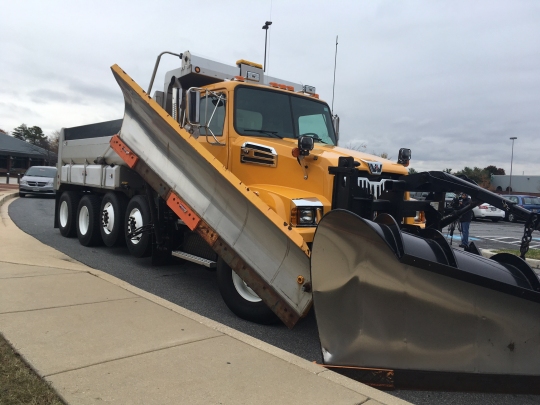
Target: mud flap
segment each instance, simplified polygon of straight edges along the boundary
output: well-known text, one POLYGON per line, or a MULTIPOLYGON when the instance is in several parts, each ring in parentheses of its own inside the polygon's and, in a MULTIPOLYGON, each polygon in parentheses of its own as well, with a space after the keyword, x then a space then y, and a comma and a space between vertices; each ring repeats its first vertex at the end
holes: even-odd
POLYGON ((391 216, 382 213, 374 223, 345 210, 333 210, 321 220, 314 238, 311 262, 314 308, 318 326, 324 363, 328 365, 394 370, 396 386, 400 386, 400 371, 405 386, 420 380, 411 377, 411 372, 418 372, 422 381, 438 385, 450 375, 458 375, 456 387, 446 387, 500 391, 502 381, 527 381, 518 391, 537 392, 540 372, 540 281, 526 262, 515 256, 499 255, 492 260, 464 251, 452 249, 438 231, 426 231, 423 237, 402 232, 391 216))

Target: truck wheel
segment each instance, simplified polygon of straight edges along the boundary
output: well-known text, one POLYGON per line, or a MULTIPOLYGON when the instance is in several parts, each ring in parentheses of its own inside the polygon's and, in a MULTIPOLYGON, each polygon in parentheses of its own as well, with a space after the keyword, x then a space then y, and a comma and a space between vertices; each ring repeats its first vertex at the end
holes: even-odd
POLYGON ((126 235, 131 232, 145 225, 150 225, 150 209, 145 196, 137 195, 130 200, 127 207, 124 227, 125 229, 125 238, 128 249, 132 255, 139 258, 149 256, 151 252, 151 236, 150 232, 144 232, 131 238, 126 235))
POLYGON ((222 258, 218 258, 217 267, 217 274, 218 286, 223 299, 226 304, 232 312, 241 318, 255 323, 264 324, 270 324, 278 322, 279 318, 266 305, 253 290, 247 286, 244 282, 231 268, 222 258))
POLYGON ((125 196, 123 194, 112 192, 108 192, 103 198, 101 205, 100 231, 102 239, 105 245, 111 247, 122 243, 126 240, 123 235, 125 214, 127 204, 125 196))
POLYGON ((84 246, 94 246, 100 244, 101 240, 100 231, 100 198, 95 195, 85 195, 80 201, 78 206, 76 223, 77 235, 80 243, 84 246))
POLYGON ((59 199, 58 210, 58 219, 59 229, 62 236, 67 237, 72 237, 76 236, 76 216, 78 209, 78 205, 80 200, 80 196, 76 192, 70 191, 64 191, 59 199))

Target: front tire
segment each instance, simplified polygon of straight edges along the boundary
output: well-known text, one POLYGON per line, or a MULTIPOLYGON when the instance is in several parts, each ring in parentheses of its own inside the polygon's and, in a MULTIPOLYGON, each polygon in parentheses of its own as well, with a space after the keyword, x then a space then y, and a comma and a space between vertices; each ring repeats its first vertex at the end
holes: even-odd
POLYGON ((124 226, 125 214, 127 203, 125 196, 123 194, 112 192, 108 192, 103 198, 100 211, 100 231, 102 240, 106 246, 111 247, 118 245, 125 242, 124 231, 124 226))
POLYGON ((94 246, 100 244, 101 240, 100 229, 100 198, 95 195, 86 195, 80 199, 78 209, 76 223, 77 235, 80 243, 84 246, 94 246))
POLYGON ((149 225, 151 221, 149 204, 145 197, 141 195, 135 195, 130 201, 127 207, 124 226, 126 243, 129 251, 132 255, 139 258, 149 256, 151 253, 151 234, 147 231, 133 237, 128 237, 128 234, 145 225, 149 225))
POLYGON ((217 263, 217 277, 219 290, 225 303, 234 314, 241 318, 255 323, 264 324, 273 324, 280 320, 257 295, 245 283, 220 256, 217 263))
POLYGON ((64 191, 59 199, 58 208, 58 213, 57 213, 59 229, 62 236, 67 237, 75 237, 77 233, 75 222, 76 224, 76 217, 78 210, 78 205, 81 197, 75 192, 71 191, 64 191))

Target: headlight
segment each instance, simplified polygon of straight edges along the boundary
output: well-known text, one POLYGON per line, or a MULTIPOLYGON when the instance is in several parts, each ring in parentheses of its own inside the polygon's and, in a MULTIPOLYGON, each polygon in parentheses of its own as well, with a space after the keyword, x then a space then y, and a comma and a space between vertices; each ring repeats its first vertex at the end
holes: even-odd
POLYGON ((291 212, 291 225, 299 227, 312 227, 318 224, 323 215, 323 205, 317 198, 309 198, 307 199, 293 199, 292 201, 296 206, 292 207, 291 212))
POLYGON ((310 225, 314 223, 315 213, 314 214, 314 209, 303 209, 303 208, 299 210, 298 215, 298 221, 300 225, 310 225))
POLYGON ((20 185, 28 185, 28 182, 27 181, 23 179, 23 180, 20 181, 20 185))
POLYGON ((51 179, 47 182, 47 186, 53 186, 54 180, 55 179, 51 179))

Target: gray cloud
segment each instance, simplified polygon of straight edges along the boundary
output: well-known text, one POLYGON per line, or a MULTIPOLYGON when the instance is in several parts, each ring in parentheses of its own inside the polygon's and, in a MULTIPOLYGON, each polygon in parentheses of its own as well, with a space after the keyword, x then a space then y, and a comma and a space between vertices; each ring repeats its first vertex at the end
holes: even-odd
MULTIPOLYGON (((414 168, 433 169, 493 164, 509 170, 511 146, 509 136, 518 136, 514 150, 514 170, 540 173, 537 140, 540 129, 540 52, 540 2, 491 0, 439 2, 424 0, 354 2, 294 1, 277 0, 254 7, 248 0, 189 2, 189 15, 206 18, 173 19, 185 5, 159 0, 152 2, 98 0, 85 4, 62 0, 51 2, 28 0, 24 2, 3 2, 3 31, 11 33, 0 37, 0 98, 0 123, 6 130, 23 122, 55 128, 107 119, 122 115, 122 96, 109 69, 116 62, 143 88, 147 86, 157 54, 165 50, 180 52, 185 50, 230 64, 241 58, 262 62, 264 50, 264 31, 260 28, 268 18, 274 22, 269 32, 268 74, 287 80, 315 85, 320 96, 331 103, 335 38, 339 34, 338 60, 334 109, 341 117, 342 144, 366 142, 368 151, 387 152, 396 157, 399 147, 412 147, 414 168)), ((178 59, 164 56, 154 88, 161 88, 163 73, 178 66, 178 59)))

